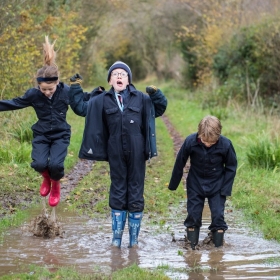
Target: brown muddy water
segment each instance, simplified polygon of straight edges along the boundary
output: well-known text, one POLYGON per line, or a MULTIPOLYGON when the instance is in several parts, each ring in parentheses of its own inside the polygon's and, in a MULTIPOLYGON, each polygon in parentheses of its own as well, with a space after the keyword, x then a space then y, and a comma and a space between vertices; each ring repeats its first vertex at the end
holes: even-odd
MULTIPOLYGON (((60 203, 56 212, 61 227, 65 233, 63 237, 45 238, 32 236, 18 228, 11 229, 5 233, 0 242, 0 276, 27 271, 28 265, 33 264, 54 269, 59 266, 71 266, 84 273, 99 272, 108 273, 131 265, 136 262, 141 268, 152 269, 159 267, 164 268, 165 274, 172 279, 191 279, 195 280, 206 279, 218 280, 223 279, 280 279, 280 244, 273 241, 264 240, 260 234, 250 228, 242 221, 241 214, 227 206, 226 217, 229 228, 225 235, 225 246, 218 248, 213 247, 197 250, 186 249, 184 240, 185 230, 183 224, 186 215, 185 202, 182 202, 180 207, 174 212, 174 218, 162 226, 148 225, 148 219, 144 216, 139 239, 139 247, 130 249, 128 245, 128 231, 126 226, 121 249, 110 247, 111 237, 111 220, 90 220, 64 209, 64 203, 60 203)), ((203 213, 203 224, 200 235, 200 242, 207 237, 208 231, 207 227, 210 223, 210 213, 207 203, 203 213)), ((39 208, 32 211, 33 218, 41 213, 39 208)))

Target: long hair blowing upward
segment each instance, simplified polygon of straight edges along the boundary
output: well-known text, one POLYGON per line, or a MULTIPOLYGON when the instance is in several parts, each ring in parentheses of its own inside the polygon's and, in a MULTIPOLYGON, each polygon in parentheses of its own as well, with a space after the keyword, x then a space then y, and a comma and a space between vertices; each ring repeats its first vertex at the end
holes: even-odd
POLYGON ((54 47, 56 40, 51 44, 49 40, 48 36, 45 36, 45 43, 43 43, 43 50, 44 62, 44 66, 37 71, 37 73, 36 78, 40 77, 44 78, 45 77, 58 77, 58 67, 55 62, 56 56, 56 52, 54 49, 54 47))

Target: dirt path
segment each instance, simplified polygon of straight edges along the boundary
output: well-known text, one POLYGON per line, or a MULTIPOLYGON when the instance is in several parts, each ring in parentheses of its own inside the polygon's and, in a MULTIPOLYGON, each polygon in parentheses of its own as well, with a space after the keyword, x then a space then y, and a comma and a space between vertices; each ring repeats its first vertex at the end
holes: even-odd
POLYGON ((161 117, 164 122, 171 137, 173 142, 174 150, 175 157, 180 148, 183 143, 184 139, 181 136, 175 129, 171 123, 166 115, 164 115, 161 117))
POLYGON ((93 161, 79 159, 79 160, 72 170, 63 178, 61 186, 61 201, 64 201, 67 196, 78 184, 83 178, 85 176, 92 170, 93 161))

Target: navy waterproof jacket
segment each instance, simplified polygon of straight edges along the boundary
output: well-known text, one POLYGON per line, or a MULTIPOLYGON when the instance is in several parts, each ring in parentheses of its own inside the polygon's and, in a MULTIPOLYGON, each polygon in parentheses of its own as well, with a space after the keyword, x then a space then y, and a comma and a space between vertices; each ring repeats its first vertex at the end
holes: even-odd
POLYGON ((36 113, 38 120, 32 127, 33 132, 37 135, 53 135, 67 130, 69 135, 71 126, 66 122, 66 114, 68 109, 69 101, 68 90, 69 92, 69 86, 63 83, 59 83, 56 90, 51 99, 47 98, 38 88, 32 88, 26 91, 25 95, 9 100, 0 100, 0 111, 6 111, 22 109, 28 107, 33 107, 36 113))
MULTIPOLYGON (((73 111, 78 115, 86 117, 85 126, 81 148, 78 156, 83 159, 102 161, 108 161, 107 145, 109 137, 106 125, 104 124, 103 117, 103 97, 107 94, 115 94, 112 87, 109 92, 105 91, 99 91, 96 89, 97 94, 91 93, 91 98, 87 101, 88 98, 85 98, 85 94, 79 84, 74 84, 70 86, 69 96, 70 100, 70 105, 73 111)), ((147 160, 157 155, 155 123, 155 118, 162 115, 165 111, 167 106, 167 100, 159 89, 154 94, 148 95, 144 94, 136 89, 131 83, 128 87, 128 91, 142 96, 144 107, 143 121, 144 125, 143 129, 143 133, 145 141, 145 159, 147 160)))
POLYGON ((193 191, 204 197, 210 196, 220 192, 221 195, 226 196, 230 196, 232 191, 233 182, 236 174, 237 164, 236 153, 230 140, 224 136, 220 135, 218 142, 209 148, 206 148, 198 139, 198 134, 195 133, 188 136, 185 140, 177 156, 174 166, 171 179, 168 188, 171 190, 176 190, 182 178, 184 168, 188 159, 190 158, 190 167, 187 179, 187 187, 189 191, 193 191))

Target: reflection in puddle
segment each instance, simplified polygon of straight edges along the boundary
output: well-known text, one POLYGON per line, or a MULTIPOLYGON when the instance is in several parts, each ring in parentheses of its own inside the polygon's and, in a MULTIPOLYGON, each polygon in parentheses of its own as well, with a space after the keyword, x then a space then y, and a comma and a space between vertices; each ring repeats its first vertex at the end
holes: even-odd
MULTIPOLYGON (((89 220, 83 217, 79 217, 69 211, 63 212, 63 202, 57 208, 57 213, 60 218, 61 227, 65 232, 64 238, 45 239, 24 234, 19 228, 12 229, 4 235, 3 241, 0 245, 0 276, 12 273, 28 271, 25 266, 32 264, 49 267, 66 266, 75 266, 77 270, 88 273, 98 271, 106 273, 129 266, 135 263, 144 268, 154 268, 160 266, 169 268, 166 274, 173 279, 211 279, 215 280, 224 279, 277 279, 280 275, 279 261, 280 257, 280 244, 262 239, 260 235, 250 231, 245 225, 237 221, 234 212, 226 214, 226 218, 229 228, 225 235, 225 246, 220 248, 213 248, 209 250, 187 250, 183 248, 183 241, 185 233, 183 224, 185 212, 185 203, 182 203, 182 208, 170 223, 161 228, 152 227, 146 224, 144 217, 139 239, 139 248, 128 248, 128 231, 126 226, 123 238, 122 248, 115 248, 110 246, 111 238, 111 225, 110 220, 103 221, 89 220), (171 231, 175 233, 176 242, 172 242, 171 231)), ((207 237, 210 213, 206 203, 203 215, 203 224, 200 235, 200 241, 207 237)), ((41 211, 37 209, 33 217, 41 211)))

